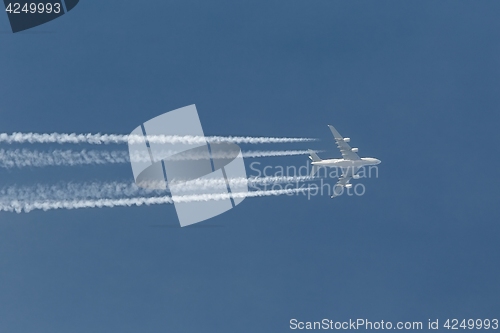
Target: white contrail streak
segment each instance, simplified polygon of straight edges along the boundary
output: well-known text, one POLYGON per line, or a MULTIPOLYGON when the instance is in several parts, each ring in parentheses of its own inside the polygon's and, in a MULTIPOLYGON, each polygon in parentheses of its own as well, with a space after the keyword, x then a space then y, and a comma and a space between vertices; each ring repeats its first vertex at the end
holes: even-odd
MULTIPOLYGON (((142 143, 146 140, 145 136, 135 135, 107 134, 98 134, 54 133, 0 133, 0 142, 12 144, 13 143, 53 143, 64 144, 69 143, 76 144, 80 143, 95 144, 113 144, 136 143, 142 143)), ((211 142, 215 143, 220 142, 245 143, 252 144, 277 143, 286 143, 307 142, 316 141, 316 139, 310 138, 267 137, 217 136, 192 136, 188 135, 184 136, 172 135, 151 135, 146 137, 149 143, 171 143, 197 144, 211 142)))
MULTIPOLYGON (((314 177, 306 176, 267 176, 269 177, 235 178, 227 178, 230 187, 246 185, 249 186, 255 186, 270 185, 286 183, 296 183, 314 180, 314 177)), ((225 179, 200 179, 196 179, 185 182, 174 181, 168 186, 175 191, 190 191, 202 189, 216 188, 225 189, 227 185, 225 179)))
POLYGON ((80 151, 66 150, 41 151, 24 149, 8 150, 0 149, 0 168, 10 168, 58 166, 96 165, 105 164, 129 163, 130 161, 127 151, 105 151, 93 150, 89 151, 85 150, 80 151))
MULTIPOLYGON (((71 197, 74 200, 99 199, 105 198, 112 199, 117 199, 125 197, 141 196, 152 195, 164 195, 169 190, 144 189, 131 182, 116 182, 107 182, 61 183, 53 185, 38 184, 30 186, 19 186, 15 185, 6 187, 0 189, 0 204, 14 201, 19 202, 51 201, 66 200, 71 197)), ((258 186, 279 184, 286 183, 296 183, 308 181, 314 179, 311 177, 293 177, 277 176, 279 177, 228 178, 230 187, 235 186, 247 185, 258 190, 258 186)), ((227 189, 226 179, 197 179, 185 182, 174 181, 170 186, 170 188, 180 192, 188 192, 197 190, 212 189, 227 189)), ((154 187, 164 186, 164 182, 150 185, 154 187)))
POLYGON ((167 190, 152 190, 139 188, 135 183, 127 182, 93 182, 75 183, 72 182, 68 183, 59 183, 54 185, 38 184, 30 186, 20 186, 14 185, 6 187, 0 189, 0 202, 20 201, 24 202, 50 200, 65 200, 69 198, 73 200, 108 198, 119 198, 135 196, 144 196, 152 193, 161 194, 165 194, 167 190))
POLYGON ((34 210, 40 210, 67 209, 90 208, 129 206, 156 205, 157 204, 171 204, 175 202, 190 202, 218 200, 223 200, 231 198, 262 197, 268 196, 291 195, 308 191, 308 188, 300 188, 298 189, 291 189, 229 193, 211 194, 189 195, 176 196, 172 197, 167 196, 157 197, 141 197, 118 199, 79 200, 49 201, 40 201, 28 203, 13 201, 9 203, 0 203, 0 211, 13 212, 19 213, 24 212, 28 213, 34 210))
MULTIPOLYGON (((308 155, 311 153, 307 150, 282 150, 280 151, 247 151, 243 152, 243 157, 248 158, 269 157, 287 156, 302 155, 308 155)), ((322 151, 313 150, 317 153, 322 151)))
MULTIPOLYGON (((0 168, 11 168, 61 166, 96 165, 129 163, 131 159, 135 162, 144 161, 150 162, 150 154, 132 153, 130 159, 128 151, 122 150, 109 151, 103 150, 84 150, 80 151, 68 150, 61 150, 43 151, 23 149, 8 150, 0 149, 0 168)), ((274 157, 283 156, 305 155, 310 153, 306 150, 279 150, 277 151, 246 151, 242 153, 244 158, 274 157)), ((198 159, 206 157, 194 154, 181 154, 177 159, 198 159)), ((163 156, 171 156, 177 152, 171 151, 166 151, 158 153, 163 156)), ((221 158, 225 157, 223 152, 212 157, 217 158, 221 158)), ((234 157, 232 153, 227 153, 227 157, 234 157)))

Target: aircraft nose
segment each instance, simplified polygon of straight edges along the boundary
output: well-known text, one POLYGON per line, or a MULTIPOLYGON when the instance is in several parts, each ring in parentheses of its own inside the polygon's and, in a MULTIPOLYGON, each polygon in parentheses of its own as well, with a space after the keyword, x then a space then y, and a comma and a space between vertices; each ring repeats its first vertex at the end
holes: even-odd
POLYGON ((378 159, 376 159, 376 164, 380 164, 382 162, 378 159))

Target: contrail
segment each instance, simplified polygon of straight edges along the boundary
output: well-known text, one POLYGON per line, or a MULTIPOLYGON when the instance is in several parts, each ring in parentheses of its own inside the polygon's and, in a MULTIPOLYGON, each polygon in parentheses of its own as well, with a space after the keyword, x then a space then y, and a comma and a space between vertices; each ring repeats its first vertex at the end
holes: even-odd
POLYGON ((110 144, 141 143, 145 142, 146 138, 149 143, 171 143, 197 144, 211 142, 215 143, 220 142, 245 143, 252 144, 279 143, 285 143, 308 142, 315 141, 318 139, 310 138, 267 137, 229 136, 193 136, 187 135, 183 136, 175 135, 152 135, 148 136, 112 134, 94 134, 90 133, 86 134, 66 133, 15 133, 10 134, 6 133, 0 133, 0 142, 12 144, 13 143, 52 143, 65 144, 69 143, 76 144, 82 143, 93 144, 110 144))
POLYGON ((209 194, 192 195, 152 197, 141 197, 118 199, 79 200, 45 201, 40 201, 28 203, 13 201, 9 203, 0 203, 0 211, 13 212, 19 213, 24 212, 28 213, 34 210, 40 210, 67 209, 90 208, 129 206, 156 205, 157 204, 171 204, 175 202, 189 202, 219 200, 223 200, 231 198, 262 197, 268 196, 291 195, 308 191, 308 188, 301 188, 297 189, 288 189, 278 190, 258 191, 231 193, 209 194))
MULTIPOLYGON (((74 200, 99 199, 105 198, 112 199, 117 199, 128 197, 154 195, 164 195, 170 190, 166 188, 162 190, 154 189, 146 189, 138 187, 135 183, 114 181, 115 182, 107 182, 61 183, 53 185, 38 184, 30 186, 19 186, 15 185, 6 187, 0 189, 0 203, 17 202, 54 201, 66 200, 71 197, 74 200)), ((308 176, 299 177, 285 176, 279 176, 277 177, 262 177, 246 178, 242 177, 234 178, 228 178, 229 186, 241 185, 245 185, 253 187, 286 183, 298 183, 315 179, 308 176)), ((186 192, 203 189, 227 189, 226 179, 196 179, 185 182, 174 181, 169 185, 171 189, 175 189, 175 191, 186 192)), ((165 186, 164 182, 159 182, 154 184, 150 184, 152 188, 159 188, 161 185, 165 186)))
POLYGON ((103 164, 129 163, 130 161, 127 151, 105 151, 93 150, 89 151, 85 150, 80 151, 66 150, 41 151, 24 149, 8 150, 0 149, 0 168, 10 168, 58 166, 96 165, 103 164))
MULTIPOLYGON (((255 186, 270 185, 288 183, 296 183, 314 180, 314 177, 306 176, 269 176, 267 177, 257 177, 245 178, 241 177, 237 178, 228 178, 227 181, 231 187, 244 185, 251 186, 255 186)), ((226 179, 201 179, 190 180, 185 182, 174 180, 169 185, 170 188, 179 191, 189 191, 202 189, 215 188, 226 189, 226 179)))
MULTIPOLYGON (((144 161, 150 162, 150 154, 134 152, 129 156, 129 152, 124 150, 107 151, 105 150, 83 150, 79 151, 69 150, 62 150, 42 151, 25 149, 5 150, 0 148, 0 168, 10 168, 62 166, 117 164, 130 163, 130 160, 139 162, 144 161)), ((306 150, 280 150, 272 151, 246 151, 242 153, 244 158, 274 157, 283 156, 306 155, 310 153, 306 150)), ((187 154, 178 155, 178 159, 200 159, 205 157, 195 153, 187 154)), ((175 151, 167 151, 163 152, 159 152, 159 156, 171 156, 175 154, 175 151)), ((224 152, 212 156, 215 158, 225 158, 224 152)), ((226 153, 228 157, 233 157, 231 153, 226 153)))
MULTIPOLYGON (((308 155, 310 154, 309 150, 281 150, 279 151, 247 151, 243 152, 243 157, 247 158, 268 157, 288 156, 301 155, 308 155)), ((313 151, 317 153, 320 152, 324 152, 315 150, 313 151)))
POLYGON ((167 190, 160 190, 142 189, 132 182, 92 182, 76 183, 72 182, 66 183, 60 183, 52 185, 42 184, 37 184, 29 186, 22 186, 14 185, 6 187, 0 189, 0 202, 20 201, 24 202, 50 200, 64 200, 71 198, 74 200, 93 199, 108 198, 119 198, 137 196, 144 196, 152 194, 160 194, 165 195, 167 190))

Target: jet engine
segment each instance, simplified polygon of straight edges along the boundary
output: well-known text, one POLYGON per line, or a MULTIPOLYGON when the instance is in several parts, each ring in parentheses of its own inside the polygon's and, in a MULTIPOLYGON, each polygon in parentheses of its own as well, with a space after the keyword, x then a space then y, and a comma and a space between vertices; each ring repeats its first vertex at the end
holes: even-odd
POLYGON ((351 184, 346 184, 345 187, 349 189, 352 188, 353 185, 351 184))
POLYGON ((355 179, 359 179, 362 177, 359 175, 353 175, 352 178, 355 179))
POLYGON ((347 143, 348 142, 350 142, 350 138, 343 138, 343 141, 347 143))
POLYGON ((358 152, 358 148, 352 148, 351 150, 352 152, 357 153, 358 152))

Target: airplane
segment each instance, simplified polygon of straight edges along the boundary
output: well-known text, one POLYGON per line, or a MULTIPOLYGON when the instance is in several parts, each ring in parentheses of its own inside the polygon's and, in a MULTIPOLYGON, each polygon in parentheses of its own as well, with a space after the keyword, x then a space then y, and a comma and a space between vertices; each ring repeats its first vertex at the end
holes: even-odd
POLYGON ((340 188, 351 188, 350 179, 358 179, 361 177, 357 173, 362 167, 366 166, 377 165, 381 163, 379 159, 367 157, 361 159, 357 153, 359 148, 352 148, 349 146, 350 138, 343 138, 337 130, 333 126, 328 125, 335 139, 338 148, 339 148, 343 158, 341 159, 328 159, 322 160, 313 150, 309 150, 312 167, 311 177, 314 177, 320 167, 336 167, 342 169, 342 174, 338 181, 334 187, 333 195, 330 198, 334 198, 342 194, 343 191, 339 192, 334 189, 340 188))

